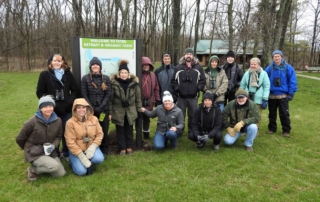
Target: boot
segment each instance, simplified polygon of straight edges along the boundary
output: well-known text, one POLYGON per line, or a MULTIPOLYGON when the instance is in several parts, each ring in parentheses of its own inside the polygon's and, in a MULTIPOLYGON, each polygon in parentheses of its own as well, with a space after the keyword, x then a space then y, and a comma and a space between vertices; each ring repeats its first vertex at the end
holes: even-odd
POLYGON ((143 132, 144 138, 144 139, 148 139, 149 140, 150 139, 149 132, 143 132))

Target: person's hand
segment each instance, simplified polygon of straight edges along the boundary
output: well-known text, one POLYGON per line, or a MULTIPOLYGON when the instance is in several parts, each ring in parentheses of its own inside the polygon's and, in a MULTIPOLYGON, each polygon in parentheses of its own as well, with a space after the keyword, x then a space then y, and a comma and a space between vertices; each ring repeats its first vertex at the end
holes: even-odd
POLYGON ((241 128, 244 126, 244 122, 243 121, 239 121, 234 127, 235 132, 240 132, 241 128))
POLYGON ((168 130, 175 131, 177 130, 177 128, 173 126, 168 130))
POLYGON ((286 98, 287 101, 292 101, 293 100, 293 96, 295 95, 291 94, 288 94, 286 98))
POLYGON ((111 122, 112 118, 112 115, 109 115, 109 119, 111 122))
POLYGON ((268 107, 268 100, 262 100, 261 108, 264 110, 265 109, 268 107))
POLYGON ((87 168, 89 168, 90 167, 92 163, 91 162, 83 152, 81 152, 78 156, 79 159, 83 165, 87 168))
POLYGON ((234 128, 228 127, 226 130, 229 135, 233 137, 236 136, 236 130, 235 132, 234 128))
POLYGON ((157 106, 162 104, 163 103, 159 100, 156 100, 155 105, 156 108, 157 106))
POLYGON ((218 95, 214 93, 213 96, 213 100, 215 101, 218 96, 218 95))
POLYGON ((52 143, 46 150, 46 152, 50 154, 54 151, 55 147, 54 143, 53 145, 52 143))
POLYGON ((97 147, 99 146, 94 143, 92 143, 85 152, 84 152, 87 158, 90 159, 93 157, 97 147))
POLYGON ((146 109, 142 107, 141 108, 141 112, 143 112, 144 113, 146 109))

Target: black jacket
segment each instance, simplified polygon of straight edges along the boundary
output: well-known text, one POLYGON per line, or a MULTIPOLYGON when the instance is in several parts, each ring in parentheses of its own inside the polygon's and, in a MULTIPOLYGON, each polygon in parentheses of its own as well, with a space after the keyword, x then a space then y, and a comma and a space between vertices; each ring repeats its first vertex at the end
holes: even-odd
POLYGON ((49 69, 41 72, 39 76, 37 87, 36 94, 39 99, 43 96, 47 95, 51 95, 54 97, 56 106, 54 107, 54 111, 56 112, 58 116, 61 115, 68 113, 66 112, 71 112, 73 103, 75 99, 79 96, 79 90, 73 75, 71 72, 69 66, 65 71, 63 76, 61 80, 64 85, 61 84, 59 80, 55 77, 53 70, 49 69), (63 96, 59 96, 60 98, 63 97, 63 99, 56 99, 56 95, 57 95, 56 91, 60 92, 62 91, 63 92, 63 96))
POLYGON ((243 74, 243 69, 237 65, 237 64, 233 62, 232 64, 227 63, 220 68, 224 69, 229 81, 228 84, 227 92, 236 92, 239 86, 244 73, 243 74))

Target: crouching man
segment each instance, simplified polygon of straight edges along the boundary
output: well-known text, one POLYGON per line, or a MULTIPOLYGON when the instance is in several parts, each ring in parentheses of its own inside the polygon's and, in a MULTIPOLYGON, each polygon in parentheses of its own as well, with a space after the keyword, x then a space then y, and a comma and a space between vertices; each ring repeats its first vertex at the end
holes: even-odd
POLYGON ((173 98, 169 91, 165 91, 163 94, 163 104, 157 106, 155 110, 149 111, 142 107, 141 110, 146 116, 151 118, 158 117, 157 127, 154 139, 154 148, 158 150, 164 148, 167 140, 170 140, 172 148, 177 149, 177 133, 183 129, 184 125, 184 118, 181 109, 176 106, 173 102, 173 98))
POLYGON ((202 97, 202 102, 196 110, 193 118, 192 125, 192 129, 193 133, 188 135, 188 138, 196 143, 197 148, 202 148, 208 140, 213 138, 213 149, 218 150, 220 149, 219 145, 221 141, 222 137, 221 129, 222 123, 222 118, 220 109, 219 105, 214 103, 214 95, 210 92, 206 92, 202 97))
POLYGON ((259 121, 260 117, 258 108, 256 104, 248 98, 247 92, 240 87, 235 94, 236 99, 231 101, 225 107, 222 113, 223 121, 223 127, 226 129, 227 133, 224 138, 225 145, 232 145, 241 135, 241 133, 245 132, 247 133, 245 142, 244 142, 247 151, 253 151, 253 143, 257 133, 258 129, 257 124, 259 121))

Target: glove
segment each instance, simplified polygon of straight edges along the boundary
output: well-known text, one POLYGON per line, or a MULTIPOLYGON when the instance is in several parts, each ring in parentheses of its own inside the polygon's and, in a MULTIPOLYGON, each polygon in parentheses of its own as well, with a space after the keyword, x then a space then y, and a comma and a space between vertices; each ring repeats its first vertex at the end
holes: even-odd
POLYGON ((294 95, 292 94, 288 94, 286 98, 286 101, 292 101, 294 95))
POLYGON ((84 152, 87 158, 90 159, 93 157, 97 147, 99 146, 94 143, 92 143, 85 152, 84 152))
POLYGON ((91 162, 82 151, 78 156, 79 159, 83 165, 87 168, 89 168, 90 167, 92 163, 91 162))
POLYGON ((235 132, 234 128, 229 127, 226 129, 228 134, 233 137, 236 135, 236 130, 235 132))
POLYGON ((244 126, 244 122, 242 121, 238 122, 234 127, 234 131, 236 132, 240 132, 241 128, 244 126))
POLYGON ((215 101, 218 96, 217 94, 213 94, 213 100, 215 101))
POLYGON ((206 135, 198 136, 198 141, 202 141, 206 142, 209 141, 210 138, 209 135, 205 134, 206 135))
POLYGON ((155 105, 156 108, 157 106, 162 104, 162 102, 158 100, 156 100, 155 105))
POLYGON ((53 150, 54 152, 55 147, 54 143, 53 145, 52 143, 46 150, 47 153, 51 154, 52 152, 53 150))
POLYGON ((262 100, 261 108, 264 110, 265 109, 268 107, 268 100, 262 100))

